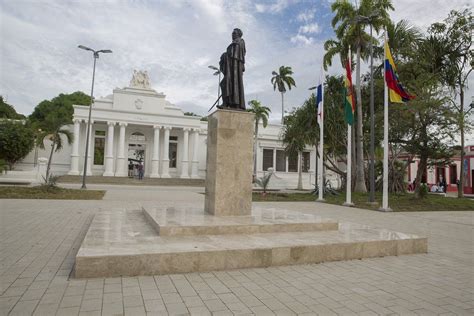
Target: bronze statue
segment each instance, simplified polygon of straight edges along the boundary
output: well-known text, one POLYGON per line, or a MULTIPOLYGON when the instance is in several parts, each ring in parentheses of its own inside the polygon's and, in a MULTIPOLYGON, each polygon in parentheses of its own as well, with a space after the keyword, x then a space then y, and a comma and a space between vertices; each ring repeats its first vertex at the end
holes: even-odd
POLYGON ((243 77, 243 73, 245 70, 245 53, 246 55, 245 43, 242 37, 243 33, 240 29, 235 28, 232 33, 232 43, 227 47, 227 51, 222 54, 219 62, 220 70, 223 74, 223 79, 220 83, 223 104, 217 108, 226 108, 236 110, 246 110, 245 103, 243 77))

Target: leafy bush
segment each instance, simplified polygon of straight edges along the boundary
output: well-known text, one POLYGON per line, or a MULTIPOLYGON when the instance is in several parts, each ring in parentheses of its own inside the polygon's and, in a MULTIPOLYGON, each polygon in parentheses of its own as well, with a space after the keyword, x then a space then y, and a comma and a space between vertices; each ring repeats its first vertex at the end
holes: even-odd
POLYGON ((422 183, 419 188, 418 190, 419 190, 418 196, 422 199, 427 197, 429 192, 429 189, 427 185, 428 184, 422 183))
POLYGON ((48 178, 43 177, 45 183, 41 185, 41 188, 49 192, 53 191, 58 189, 57 182, 59 178, 59 176, 55 176, 51 174, 48 178))
POLYGON ((34 147, 34 135, 33 130, 22 122, 5 120, 0 122, 0 159, 4 160, 8 165, 11 170, 15 163, 23 159, 34 147))
POLYGON ((271 178, 273 174, 273 170, 271 169, 269 169, 267 174, 264 174, 263 177, 255 179, 255 183, 263 189, 263 193, 266 194, 266 190, 268 186, 270 179, 271 178))

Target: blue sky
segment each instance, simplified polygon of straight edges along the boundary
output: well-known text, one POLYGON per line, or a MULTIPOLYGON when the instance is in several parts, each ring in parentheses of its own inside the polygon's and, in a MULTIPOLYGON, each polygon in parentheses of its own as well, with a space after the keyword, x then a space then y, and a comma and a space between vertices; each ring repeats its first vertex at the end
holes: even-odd
MULTIPOLYGON (((204 115, 216 98, 217 80, 206 66, 218 63, 218 58, 230 42, 232 29, 237 26, 243 30, 247 48, 247 62, 244 80, 247 100, 257 98, 272 109, 271 120, 277 121, 281 114, 280 97, 270 84, 271 72, 282 65, 292 66, 297 86, 285 95, 286 110, 298 106, 309 96, 308 88, 318 81, 323 53, 322 43, 333 35, 330 21, 332 17, 329 0, 242 0, 238 1, 212 0, 109 0, 105 1, 93 0, 72 1, 64 0, 0 0, 0 33, 2 41, 0 48, 0 92, 20 113, 29 114, 40 101, 51 98, 59 94, 81 90, 89 94, 92 68, 92 56, 76 47, 80 44, 99 49, 113 49, 113 54, 103 56, 98 60, 95 96, 107 96, 114 88, 127 86, 134 69, 148 70, 153 89, 166 94, 169 101, 189 111, 204 115)), ((406 19, 423 29, 433 22, 443 20, 451 9, 461 9, 471 5, 469 0, 394 0, 395 11, 391 14, 394 20, 406 19), (429 6, 437 10, 426 10, 429 6)), ((329 72, 333 74, 343 73, 339 63, 335 62, 329 72)), ((467 101, 473 93, 469 91, 467 101)))

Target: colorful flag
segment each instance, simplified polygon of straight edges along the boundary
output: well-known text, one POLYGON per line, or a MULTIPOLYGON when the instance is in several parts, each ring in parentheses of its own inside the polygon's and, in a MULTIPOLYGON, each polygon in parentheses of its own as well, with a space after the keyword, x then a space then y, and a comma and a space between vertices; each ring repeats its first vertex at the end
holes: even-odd
POLYGON ((317 115, 318 113, 317 120, 317 121, 320 126, 323 119, 323 107, 322 103, 323 97, 322 84, 319 84, 317 87, 316 101, 317 115))
POLYGON ((385 77, 386 83, 389 89, 390 101, 394 103, 403 103, 415 98, 414 96, 408 94, 400 83, 398 77, 396 67, 391 54, 387 41, 385 43, 385 77))
POLYGON ((345 85, 344 94, 345 117, 347 124, 352 125, 354 121, 355 105, 355 100, 353 92, 352 80, 351 69, 351 65, 350 56, 349 56, 346 62, 346 76, 344 79, 344 87, 345 85))

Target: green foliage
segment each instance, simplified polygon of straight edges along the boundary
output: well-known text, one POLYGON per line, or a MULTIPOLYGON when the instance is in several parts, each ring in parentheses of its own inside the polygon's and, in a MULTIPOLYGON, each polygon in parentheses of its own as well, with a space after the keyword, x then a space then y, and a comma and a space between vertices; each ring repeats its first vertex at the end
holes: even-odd
POLYGON ((41 127, 38 137, 39 142, 38 145, 41 148, 45 149, 44 141, 48 139, 51 143, 51 147, 50 154, 47 167, 46 175, 46 179, 49 179, 50 172, 52 161, 54 151, 58 152, 63 148, 64 144, 64 137, 68 144, 72 144, 74 135, 65 127, 71 123, 69 117, 65 116, 63 111, 58 111, 56 112, 50 112, 46 114, 42 121, 37 122, 37 126, 41 127))
POLYGON ((0 118, 17 120, 21 120, 25 119, 25 116, 17 113, 13 106, 5 102, 3 96, 0 96, 0 118))
POLYGON ((57 182, 59 178, 59 176, 55 176, 51 174, 47 178, 43 176, 44 184, 40 185, 40 188, 45 191, 50 192, 58 190, 60 188, 57 186, 57 182))
POLYGON ((247 103, 251 106, 250 107, 247 111, 255 114, 255 118, 256 124, 257 126, 261 120, 263 125, 264 129, 267 126, 269 113, 271 112, 270 108, 265 106, 262 106, 260 101, 256 100, 252 100, 247 103))
POLYGON ((368 48, 370 42, 375 44, 378 42, 376 38, 369 35, 366 30, 368 25, 372 25, 375 33, 379 33, 390 21, 388 11, 394 9, 391 0, 361 0, 358 7, 353 2, 346 0, 336 0, 331 7, 334 14, 332 21, 332 25, 336 35, 336 39, 330 39, 325 42, 324 47, 326 52, 323 59, 323 64, 325 69, 332 64, 332 60, 336 55, 340 55, 341 65, 343 65, 348 56, 349 48, 354 52, 360 50, 361 57, 368 60, 369 54, 368 48), (369 20, 362 20, 357 18, 361 16, 368 17, 374 16, 369 20))
POLYGON ((286 88, 287 86, 290 91, 292 86, 296 86, 295 81, 292 76, 293 74, 292 68, 289 66, 280 66, 279 70, 278 72, 274 71, 272 71, 273 78, 272 76, 271 81, 271 82, 275 91, 278 87, 278 92, 284 93, 286 92, 286 88))
POLYGON ((8 166, 5 160, 1 159, 0 160, 0 174, 1 174, 8 169, 8 166))
POLYGON ((427 184, 423 183, 419 185, 418 192, 417 197, 421 199, 426 199, 428 197, 429 189, 427 184))
POLYGON ((32 149, 34 145, 34 135, 32 129, 28 126, 21 122, 10 121, 6 120, 7 121, 0 121, 0 159, 2 159, 8 164, 10 169, 12 169, 13 165, 25 157, 32 149))
POLYGON ((193 112, 184 112, 185 117, 186 116, 189 116, 200 117, 200 115, 196 114, 193 112))
POLYGON ((255 183, 263 189, 263 193, 266 193, 267 188, 271 178, 274 172, 269 170, 268 173, 264 174, 262 177, 258 178, 255 179, 255 183))
POLYGON ((39 103, 35 108, 33 112, 29 117, 30 121, 34 124, 41 128, 42 124, 47 118, 49 114, 54 113, 56 117, 62 117, 64 121, 68 123, 72 123, 73 109, 73 105, 90 105, 90 97, 82 92, 78 91, 71 94, 61 94, 51 100, 45 100, 39 103))

